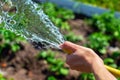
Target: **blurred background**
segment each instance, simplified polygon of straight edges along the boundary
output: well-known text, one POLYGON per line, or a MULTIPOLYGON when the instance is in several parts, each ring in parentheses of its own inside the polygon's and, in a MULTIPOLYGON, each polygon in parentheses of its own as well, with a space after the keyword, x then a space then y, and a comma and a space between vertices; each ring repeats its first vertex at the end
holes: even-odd
MULTIPOLYGON (((64 36, 67 41, 70 41, 79 45, 85 46, 91 48, 103 59, 104 63, 110 66, 115 68, 120 69, 120 17, 119 19, 120 11, 120 2, 119 0, 65 0, 50 0, 43 2, 45 1, 39 0, 32 0, 38 3, 42 8, 45 14, 48 15, 49 19, 53 22, 54 25, 58 27, 60 31, 64 36), (67 1, 67 3, 63 2, 67 1)), ((59 50, 51 49, 36 49, 36 47, 32 44, 26 41, 23 37, 19 36, 14 33, 10 31, 5 29, 3 25, 0 20, 0 80, 95 80, 94 75, 91 73, 83 73, 79 72, 69 69, 68 65, 65 64, 65 60, 66 54, 59 50)), ((117 79, 120 80, 120 78, 117 79)), ((13 11, 15 10, 10 10, 13 11)))

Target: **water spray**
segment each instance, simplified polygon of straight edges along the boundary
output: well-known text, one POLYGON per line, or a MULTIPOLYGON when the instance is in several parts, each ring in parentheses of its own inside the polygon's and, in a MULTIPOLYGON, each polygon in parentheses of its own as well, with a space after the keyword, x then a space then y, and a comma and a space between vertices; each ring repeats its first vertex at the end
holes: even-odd
MULTIPOLYGON (((64 41, 63 35, 59 32, 59 29, 55 26, 53 24, 49 19, 47 15, 45 15, 42 9, 41 5, 40 5, 36 3, 31 0, 6 0, 6 2, 4 1, 0 1, 0 5, 1 5, 0 9, 1 13, 0 16, 1 14, 1 19, 4 19, 2 20, 5 25, 4 27, 9 30, 16 33, 17 34, 22 35, 24 38, 33 43, 39 44, 40 43, 46 48, 50 47, 59 49, 59 44, 63 43, 64 41)), ((39 45, 36 46, 40 47, 39 45)))

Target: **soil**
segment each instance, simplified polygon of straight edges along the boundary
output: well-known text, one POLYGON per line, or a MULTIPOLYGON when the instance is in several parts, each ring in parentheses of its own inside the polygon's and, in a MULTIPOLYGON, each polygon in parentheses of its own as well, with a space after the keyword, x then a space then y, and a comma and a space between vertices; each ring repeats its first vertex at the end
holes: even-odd
POLYGON ((87 42, 86 37, 93 32, 93 29, 89 26, 81 19, 77 19, 73 20, 70 20, 69 22, 70 26, 71 24, 72 30, 71 32, 76 33, 74 34, 79 35, 83 37, 83 40, 82 41, 78 41, 78 44, 82 45, 87 42))

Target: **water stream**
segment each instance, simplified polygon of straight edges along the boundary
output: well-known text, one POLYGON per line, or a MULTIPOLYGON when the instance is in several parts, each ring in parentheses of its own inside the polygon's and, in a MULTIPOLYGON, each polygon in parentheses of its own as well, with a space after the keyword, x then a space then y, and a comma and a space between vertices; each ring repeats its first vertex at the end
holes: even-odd
POLYGON ((55 26, 53 24, 49 19, 47 15, 45 15, 43 11, 41 6, 40 5, 36 3, 31 0, 0 0, 0 23, 4 23, 4 27, 7 29, 11 30, 11 31, 16 33, 17 34, 21 35, 28 40, 28 41, 37 43, 37 44, 41 43, 40 44, 44 45, 45 48, 49 47, 58 48, 59 48, 59 45, 64 42, 64 40, 63 36, 59 31, 59 29, 55 26))

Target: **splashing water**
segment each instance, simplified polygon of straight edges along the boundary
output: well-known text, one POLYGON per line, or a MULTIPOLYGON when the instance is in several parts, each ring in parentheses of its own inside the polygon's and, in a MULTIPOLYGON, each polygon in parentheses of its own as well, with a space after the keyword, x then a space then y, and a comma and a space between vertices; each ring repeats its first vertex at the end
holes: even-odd
POLYGON ((7 29, 8 29, 16 33, 21 35, 27 39, 27 40, 32 42, 39 43, 39 42, 45 46, 46 48, 48 47, 59 48, 59 45, 64 42, 64 39, 62 35, 59 31, 57 27, 54 26, 52 22, 48 19, 48 16, 46 16, 41 8, 41 6, 36 3, 35 3, 31 0, 0 0, 0 23, 5 23, 4 27, 7 29))

